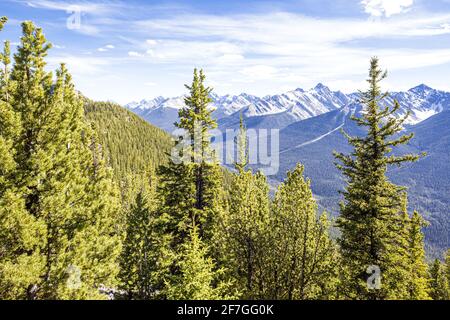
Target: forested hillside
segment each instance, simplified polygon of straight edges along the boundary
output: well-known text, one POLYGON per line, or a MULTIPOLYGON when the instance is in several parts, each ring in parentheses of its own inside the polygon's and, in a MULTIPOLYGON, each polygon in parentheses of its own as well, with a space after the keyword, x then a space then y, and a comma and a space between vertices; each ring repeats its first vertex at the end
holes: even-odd
POLYGON ((106 159, 114 171, 115 177, 119 180, 124 179, 127 174, 137 173, 141 173, 149 169, 149 165, 155 168, 160 165, 166 163, 168 158, 167 154, 171 149, 173 142, 169 134, 145 121, 138 116, 116 104, 109 102, 94 102, 86 98, 84 108, 87 119, 91 122, 98 136, 100 144, 103 146, 106 159))

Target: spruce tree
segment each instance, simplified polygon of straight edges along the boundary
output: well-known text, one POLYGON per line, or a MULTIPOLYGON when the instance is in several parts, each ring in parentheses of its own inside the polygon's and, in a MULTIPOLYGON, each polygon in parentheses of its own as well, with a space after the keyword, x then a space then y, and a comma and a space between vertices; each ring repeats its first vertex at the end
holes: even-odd
POLYGON ((409 295, 408 299, 415 300, 424 300, 429 299, 428 267, 425 261, 424 238, 422 231, 422 228, 427 225, 418 212, 414 211, 413 215, 410 220, 409 226, 408 249, 408 264, 410 269, 409 274, 409 278, 408 289, 409 295))
POLYGON ((164 287, 164 275, 168 273, 169 262, 172 260, 167 256, 171 253, 168 251, 166 237, 157 233, 155 227, 155 218, 156 200, 155 195, 156 177, 150 172, 144 174, 147 178, 145 182, 139 183, 139 191, 134 202, 129 209, 126 219, 126 234, 120 259, 120 271, 119 276, 120 284, 119 289, 125 292, 123 297, 129 299, 155 299, 164 287))
POLYGON ((206 246, 210 246, 214 225, 222 210, 223 195, 221 187, 222 173, 218 162, 210 145, 211 141, 209 130, 216 127, 216 123, 211 117, 211 110, 209 106, 211 100, 210 96, 211 89, 204 85, 205 77, 202 71, 198 72, 195 68, 193 81, 191 85, 186 87, 189 91, 189 95, 185 99, 185 107, 179 110, 179 121, 175 124, 182 132, 176 142, 175 150, 168 164, 159 168, 159 178, 158 195, 160 203, 157 212, 155 226, 157 233, 168 238, 170 252, 168 256, 173 258, 169 272, 161 277, 166 278, 166 287, 163 292, 170 293, 173 287, 178 287, 182 270, 182 261, 185 261, 185 255, 190 251, 186 249, 186 243, 192 243, 192 237, 197 237, 206 246), (191 229, 194 224, 197 228, 196 235, 192 235, 191 229))
POLYGON ((431 266, 429 271, 430 279, 430 295, 433 300, 450 300, 450 293, 445 266, 443 265, 439 259, 435 259, 431 266))
POLYGON ((232 176, 230 183, 228 210, 224 212, 216 233, 216 243, 219 259, 226 268, 228 277, 234 280, 235 288, 244 299, 266 298, 268 284, 265 278, 265 269, 268 259, 269 219, 269 188, 265 176, 260 173, 253 174, 251 169, 247 168, 248 160, 248 152, 247 135, 241 114, 239 133, 236 138, 237 152, 238 159, 235 164, 236 171, 232 176))
POLYGON ((167 294, 167 299, 180 300, 212 300, 229 298, 224 293, 227 289, 226 285, 221 283, 215 285, 215 280, 217 276, 217 272, 215 264, 209 256, 208 247, 200 238, 197 230, 195 224, 190 230, 189 240, 182 245, 181 258, 178 262, 179 274, 175 276, 175 281, 168 285, 167 294))
POLYGON ((272 279, 271 298, 278 299, 329 299, 334 297, 337 283, 337 251, 335 245, 329 236, 329 222, 325 213, 317 217, 317 204, 313 197, 309 181, 303 177, 303 166, 298 163, 294 170, 287 173, 287 178, 278 188, 274 199, 272 225, 273 244, 271 253, 272 259, 271 267, 272 279))
POLYGON ((352 118, 357 125, 366 129, 366 135, 361 137, 346 136, 354 151, 349 155, 334 153, 340 162, 337 166, 347 178, 347 184, 340 210, 340 216, 337 222, 341 232, 340 245, 345 274, 344 288, 348 297, 354 299, 405 299, 408 295, 405 289, 408 281, 407 254, 407 240, 404 235, 407 227, 403 218, 406 193, 404 188, 391 183, 385 175, 389 166, 417 160, 419 156, 411 155, 396 156, 391 153, 394 147, 407 143, 414 135, 399 135, 408 114, 400 118, 395 117, 400 105, 395 101, 393 108, 383 107, 383 100, 389 95, 381 92, 380 83, 386 76, 386 72, 380 70, 377 58, 371 58, 368 82, 370 86, 366 92, 361 92, 361 102, 364 106, 360 116, 352 118), (381 272, 381 288, 368 286, 369 276, 367 270, 378 267, 381 272))
POLYGON ((179 110, 179 121, 175 124, 183 133, 176 142, 177 147, 181 147, 178 154, 173 155, 167 166, 162 166, 159 171, 161 178, 159 191, 162 199, 162 211, 170 216, 167 220, 173 220, 166 225, 172 224, 169 231, 175 231, 175 243, 182 243, 184 238, 189 237, 191 224, 194 219, 199 230, 199 235, 203 236, 204 225, 208 223, 217 204, 217 190, 219 186, 219 177, 220 173, 219 166, 210 147, 210 136, 208 131, 216 127, 216 123, 211 117, 211 111, 208 106, 212 100, 209 96, 212 89, 204 86, 205 77, 202 71, 198 72, 195 68, 192 84, 185 87, 189 90, 189 94, 184 100, 186 107, 179 110), (174 159, 177 155, 180 159, 174 159))
POLYGON ((210 94, 212 89, 204 86, 205 76, 201 69, 199 73, 195 68, 193 81, 191 85, 186 87, 190 93, 185 99, 185 107, 179 110, 179 120, 175 125, 180 129, 184 131, 185 137, 180 136, 176 143, 178 147, 182 145, 177 155, 182 161, 171 160, 167 166, 161 166, 159 170, 160 180, 159 194, 162 201, 160 213, 165 232, 173 235, 173 246, 177 246, 183 243, 190 233, 191 222, 194 220, 201 238, 206 240, 211 238, 212 222, 220 210, 221 182, 221 170, 213 151, 210 146, 210 138, 209 130, 214 128, 218 125, 211 117, 212 110, 208 107, 211 101, 210 94))

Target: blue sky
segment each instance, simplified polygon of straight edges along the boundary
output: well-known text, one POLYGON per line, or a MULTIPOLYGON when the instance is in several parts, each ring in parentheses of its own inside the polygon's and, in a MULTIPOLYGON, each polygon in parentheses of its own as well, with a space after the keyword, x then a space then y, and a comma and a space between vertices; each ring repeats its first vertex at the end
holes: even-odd
POLYGON ((0 15, 7 15, 11 19, 0 35, 1 40, 10 39, 16 46, 20 35, 20 23, 24 20, 31 20, 44 29, 46 36, 55 45, 48 57, 48 68, 53 69, 61 62, 66 62, 73 75, 77 88, 90 98, 101 100, 111 100, 123 103, 158 96, 174 96, 186 93, 183 84, 190 82, 193 68, 197 67, 205 70, 208 82, 218 94, 237 94, 244 92, 261 96, 292 90, 299 87, 307 89, 321 81, 332 89, 350 92, 364 88, 369 58, 376 54, 390 74, 384 85, 390 90, 405 90, 423 82, 435 88, 450 91, 450 0, 292 0, 288 1, 244 0, 210 1, 202 0, 180 1, 105 1, 1 0, 0 15))

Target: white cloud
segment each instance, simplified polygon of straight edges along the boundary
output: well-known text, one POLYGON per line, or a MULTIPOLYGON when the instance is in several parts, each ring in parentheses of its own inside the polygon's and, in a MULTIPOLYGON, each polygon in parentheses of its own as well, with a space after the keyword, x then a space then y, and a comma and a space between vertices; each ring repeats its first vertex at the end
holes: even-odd
MULTIPOLYGON (((220 83, 248 83, 252 87, 273 83, 273 87, 295 87, 307 85, 317 82, 333 83, 346 90, 361 83, 358 79, 365 79, 368 61, 372 55, 379 55, 383 66, 391 71, 406 70, 443 64, 450 62, 450 51, 444 48, 440 49, 429 47, 418 48, 415 36, 426 37, 450 34, 450 29, 447 25, 450 20, 450 13, 430 14, 398 15, 384 20, 353 18, 340 19, 326 18, 314 18, 298 14, 279 12, 273 12, 265 14, 250 14, 230 16, 202 15, 191 14, 175 15, 169 18, 137 21, 134 28, 145 34, 151 33, 158 37, 157 41, 144 40, 133 45, 147 53, 143 61, 157 65, 163 64, 180 73, 189 66, 200 66, 206 69, 211 80, 220 83), (384 38, 396 39, 401 38, 404 45, 392 47, 389 42, 383 42, 384 38), (361 39, 365 45, 359 44, 361 39)), ((399 10, 386 6, 383 14, 392 15, 399 10)))
POLYGON ((77 76, 90 75, 90 76, 98 74, 102 71, 103 67, 110 65, 110 61, 106 59, 101 58, 89 57, 78 56, 72 55, 61 55, 57 56, 49 56, 47 60, 48 62, 48 68, 53 70, 57 68, 61 62, 66 64, 70 72, 77 76))
POLYGON ((102 14, 110 12, 117 6, 117 4, 97 2, 97 3, 93 1, 89 2, 83 1, 69 1, 35 0, 28 0, 24 2, 30 7, 51 10, 56 10, 68 12, 78 11, 82 13, 97 14, 102 14))
POLYGON ((242 74, 248 78, 249 80, 266 79, 270 78, 278 72, 279 71, 275 68, 270 66, 264 65, 256 65, 254 66, 248 67, 241 70, 241 74, 242 74))
POLYGON ((102 52, 106 52, 115 48, 115 46, 110 44, 109 44, 107 45, 106 45, 97 49, 97 51, 102 52))
POLYGON ((157 43, 157 41, 152 39, 148 39, 147 38, 146 43, 151 46, 155 46, 157 43))
POLYGON ((378 17, 384 16, 389 17, 393 15, 401 13, 409 9, 413 4, 413 0, 362 0, 361 3, 364 7, 366 13, 370 14, 371 16, 378 17))
POLYGON ((134 51, 129 51, 128 54, 130 57, 143 57, 144 55, 138 52, 134 51))

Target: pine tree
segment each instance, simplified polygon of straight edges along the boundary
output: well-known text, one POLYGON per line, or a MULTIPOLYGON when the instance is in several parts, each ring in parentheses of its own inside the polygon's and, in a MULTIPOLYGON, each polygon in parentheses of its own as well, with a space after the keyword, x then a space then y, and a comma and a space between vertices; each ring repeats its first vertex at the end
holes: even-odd
POLYGON ((7 128, 15 128, 11 137, 14 163, 7 177, 9 188, 2 195, 1 201, 8 205, 14 201, 14 206, 1 223, 2 230, 10 230, 16 220, 21 230, 11 232, 8 258, 0 282, 10 289, 8 298, 49 299, 99 298, 104 297, 99 291, 99 287, 113 285, 117 267, 115 262, 120 245, 119 238, 115 235, 114 217, 117 207, 115 189, 111 182, 111 176, 106 168, 97 147, 92 148, 92 132, 85 122, 82 102, 74 88, 69 74, 63 64, 56 74, 56 83, 51 74, 45 71, 45 58, 50 47, 41 30, 28 21, 22 24, 23 34, 20 45, 14 57, 14 64, 10 77, 3 77, 3 83, 11 83, 6 86, 8 105, 18 124, 7 128), (27 261, 31 265, 25 270, 27 261), (19 279, 15 283, 10 279, 19 279))
POLYGON ((408 299, 415 300, 423 300, 430 299, 428 291, 429 291, 428 276, 428 267, 425 261, 424 238, 422 231, 422 228, 427 225, 418 212, 414 211, 412 218, 410 220, 408 232, 409 230, 408 264, 410 268, 408 289, 409 293, 408 299))
POLYGON ((178 264, 180 270, 180 274, 176 276, 176 280, 174 284, 170 284, 167 293, 168 299, 177 300, 207 300, 224 299, 229 298, 224 293, 227 289, 225 284, 214 285, 216 277, 217 271, 214 263, 208 255, 208 248, 199 237, 195 224, 191 229, 189 240, 182 245, 182 257, 178 264))
POLYGON ((187 253, 186 242, 192 242, 191 228, 194 224, 197 229, 199 241, 204 242, 206 247, 210 245, 215 222, 218 218, 222 209, 222 191, 221 187, 222 175, 221 170, 211 146, 209 130, 215 127, 216 123, 211 117, 211 110, 207 107, 211 101, 210 95, 211 89, 204 85, 205 77, 202 71, 198 72, 195 68, 193 82, 185 87, 191 92, 185 99, 185 107, 179 111, 179 121, 175 125, 183 132, 177 141, 169 164, 159 168, 159 178, 158 195, 160 202, 155 227, 158 233, 167 237, 170 241, 169 250, 173 259, 169 274, 162 276, 167 279, 164 292, 170 293, 173 287, 179 286, 181 267, 187 253))
MULTIPOLYGON (((3 67, 0 73, 0 299, 26 298, 26 289, 39 280, 39 273, 44 263, 39 251, 39 245, 45 231, 43 224, 34 217, 29 216, 25 208, 25 202, 20 196, 23 190, 16 186, 14 179, 17 165, 15 158, 16 151, 14 143, 21 129, 20 120, 12 105, 11 96, 15 85, 10 78, 10 45, 6 40, 3 52, 0 56, 3 67)), ((3 17, 0 20, 0 31, 6 22, 7 18, 3 17)))
POLYGON ((334 296, 337 282, 337 253, 335 245, 329 236, 329 223, 325 212, 318 218, 317 213, 317 205, 313 197, 309 180, 305 180, 303 176, 304 167, 298 163, 294 170, 287 173, 287 179, 279 186, 274 200, 272 228, 273 240, 271 271, 273 287, 271 293, 271 298, 278 299, 329 299, 334 296))
POLYGON ((445 268, 439 259, 435 259, 433 263, 430 267, 429 273, 430 275, 430 295, 433 300, 450 300, 450 295, 449 284, 448 282, 445 268))
MULTIPOLYGON (((446 267, 446 271, 448 284, 450 287, 450 250, 449 248, 446 252, 445 261, 446 267)), ((450 288, 449 286, 449 290, 450 292, 450 288)))
POLYGON ((211 117, 211 110, 207 107, 212 100, 209 96, 212 89, 204 86, 205 76, 201 69, 199 73, 195 68, 193 82, 185 87, 191 92, 185 99, 186 107, 179 110, 179 121, 175 126, 185 132, 185 138, 181 137, 177 142, 178 147, 183 146, 175 156, 179 156, 182 161, 178 162, 172 159, 167 166, 162 166, 159 171, 160 181, 159 195, 162 200, 161 217, 165 228, 165 232, 173 235, 173 245, 176 246, 182 243, 189 236, 191 223, 193 219, 199 230, 199 236, 204 239, 211 238, 212 222, 220 209, 220 196, 221 170, 213 151, 211 150, 209 130, 215 128, 217 124, 211 117))
POLYGON ((400 107, 396 100, 393 108, 382 107, 382 102, 389 94, 381 92, 380 83, 386 76, 386 72, 380 70, 377 58, 372 58, 368 77, 369 89, 361 94, 361 102, 364 106, 361 117, 352 117, 355 122, 367 130, 367 135, 362 137, 346 136, 354 151, 349 155, 335 153, 336 158, 341 162, 337 166, 347 178, 347 187, 343 193, 344 201, 341 205, 339 218, 337 222, 342 234, 339 242, 346 276, 344 283, 347 297, 355 299, 400 299, 408 297, 406 290, 408 274, 407 261, 407 241, 404 236, 404 231, 407 227, 403 218, 406 193, 403 188, 390 182, 386 175, 387 168, 392 165, 400 165, 405 162, 418 160, 418 156, 412 155, 396 156, 391 154, 392 148, 408 142, 413 136, 412 134, 396 137, 408 115, 401 118, 395 116, 400 107), (371 288, 367 285, 368 275, 367 268, 379 268, 381 272, 381 289, 371 288))
POLYGON ((227 269, 227 276, 234 280, 235 288, 244 299, 256 299, 266 297, 267 287, 264 270, 268 256, 269 214, 269 188, 265 177, 262 173, 253 174, 251 170, 247 168, 248 160, 248 153, 247 134, 241 114, 239 133, 236 138, 238 160, 235 164, 236 173, 233 174, 230 184, 228 209, 221 218, 215 236, 215 242, 218 259, 227 269))
POLYGON ((169 264, 171 260, 168 256, 167 244, 166 237, 160 235, 155 232, 155 212, 156 202, 155 195, 156 177, 151 173, 145 173, 149 180, 140 184, 140 190, 137 195, 134 204, 130 207, 126 223, 126 235, 120 261, 120 271, 119 275, 120 283, 119 289, 125 291, 125 298, 130 299, 152 299, 158 296, 158 294, 164 287, 164 275, 168 273, 169 264))

